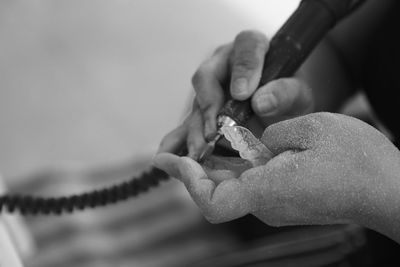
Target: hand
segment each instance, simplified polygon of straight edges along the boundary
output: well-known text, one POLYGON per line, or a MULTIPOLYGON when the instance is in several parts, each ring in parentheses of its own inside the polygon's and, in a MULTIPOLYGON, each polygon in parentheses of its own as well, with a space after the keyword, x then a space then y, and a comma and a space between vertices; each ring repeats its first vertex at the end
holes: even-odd
POLYGON ((389 210, 395 203, 388 201, 390 195, 398 195, 400 189, 398 180, 399 152, 385 136, 367 124, 354 118, 342 115, 329 113, 315 113, 269 125, 260 140, 276 155, 264 165, 253 168, 243 163, 232 166, 229 159, 227 165, 219 164, 204 166, 187 157, 180 157, 166 153, 159 154, 154 160, 155 165, 183 182, 194 200, 208 220, 216 223, 234 219, 249 213, 253 214, 266 223, 274 226, 308 224, 325 224, 355 222, 369 226, 376 218, 372 216, 389 210))
POLYGON ((255 122, 263 124, 262 129, 268 124, 312 111, 313 105, 313 99, 311 91, 305 83, 295 78, 290 78, 275 80, 256 90, 259 84, 265 56, 268 50, 268 40, 263 34, 253 31, 244 31, 237 35, 233 43, 219 47, 211 57, 202 63, 194 75, 192 81, 196 94, 192 111, 183 124, 165 136, 160 145, 159 152, 172 152, 184 142, 186 142, 190 158, 198 159, 206 142, 212 139, 216 132, 216 117, 226 100, 226 93, 230 93, 233 98, 239 100, 244 100, 251 97, 252 107, 258 118, 255 122), (225 90, 226 85, 230 86, 225 90))

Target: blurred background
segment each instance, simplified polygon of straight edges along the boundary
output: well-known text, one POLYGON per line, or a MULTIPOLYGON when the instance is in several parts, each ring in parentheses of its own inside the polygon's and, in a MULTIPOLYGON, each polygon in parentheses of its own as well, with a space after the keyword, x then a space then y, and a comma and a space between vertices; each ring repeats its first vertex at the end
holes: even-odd
MULTIPOLYGON (((51 0, 33 1, 1 0, 0 6, 0 169, 5 185, 13 191, 46 195, 75 193, 125 180, 145 169, 149 164, 161 138, 181 121, 192 96, 191 77, 200 62, 218 46, 233 40, 236 34, 245 29, 257 29, 271 36, 298 4, 299 0, 191 0, 171 0, 167 1, 145 0, 126 1, 86 0, 57 1, 51 0)), ((182 186, 177 181, 171 181, 135 200, 97 210, 60 217, 25 218, 27 234, 22 235, 19 229, 14 239, 26 266, 183 266, 235 251, 244 243, 225 226, 214 226, 206 223, 182 186)), ((267 255, 265 249, 249 255, 238 254, 242 260, 257 255, 267 255)))
POLYGON ((47 167, 87 168, 100 166, 152 155, 162 136, 178 124, 189 99, 191 90, 190 78, 200 62, 219 45, 232 41, 236 34, 244 29, 258 29, 270 34, 279 27, 299 1, 293 0, 255 0, 250 3, 244 0, 196 1, 173 0, 167 1, 146 0, 122 1, 27 1, 1 0, 0 6, 0 169, 5 178, 19 179, 25 175, 47 167))
MULTIPOLYGON (((147 167, 162 137, 179 123, 183 117, 191 96, 191 77, 200 62, 219 45, 232 41, 236 34, 245 29, 258 29, 270 35, 279 27, 299 2, 294 0, 219 0, 198 0, 194 1, 176 0, 59 1, 48 0, 36 1, 1 0, 0 7, 0 171, 7 187, 14 191, 50 195, 78 192, 124 180, 147 167)), ((19 237, 25 266, 181 266, 236 247, 232 236, 205 223, 186 192, 179 183, 172 181, 150 193, 132 201, 99 210, 58 218, 26 218, 27 229, 33 239, 19 237)))

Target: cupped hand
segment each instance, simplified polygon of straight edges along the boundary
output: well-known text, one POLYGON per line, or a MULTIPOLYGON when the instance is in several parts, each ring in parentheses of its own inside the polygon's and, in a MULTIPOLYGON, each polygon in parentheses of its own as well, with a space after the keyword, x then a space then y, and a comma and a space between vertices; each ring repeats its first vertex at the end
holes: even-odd
POLYGON ((275 226, 282 225, 325 224, 351 222, 359 222, 374 209, 378 209, 379 196, 385 195, 387 190, 386 171, 397 157, 398 151, 388 139, 374 128, 357 119, 343 115, 328 113, 315 113, 271 124, 266 130, 260 140, 273 152, 274 157, 264 165, 253 168, 239 159, 210 159, 204 166, 187 157, 180 157, 167 153, 161 153, 155 157, 154 164, 182 181, 193 198, 207 219, 212 222, 222 222, 234 219, 249 213, 253 214, 266 223, 275 226))
POLYGON ((196 71, 192 79, 192 83, 196 94, 192 111, 185 121, 181 125, 165 136, 159 147, 159 152, 171 152, 186 142, 190 157, 196 160, 200 156, 205 144, 215 136, 217 129, 216 117, 229 95, 238 100, 245 100, 251 98, 252 107, 257 117, 257 123, 263 124, 262 129, 268 124, 292 117, 309 113, 313 108, 313 99, 311 90, 304 82, 295 78, 288 78, 276 80, 258 88, 263 67, 265 55, 268 51, 268 40, 263 34, 256 31, 244 31, 237 35, 233 43, 219 47, 212 56, 203 62, 196 71))

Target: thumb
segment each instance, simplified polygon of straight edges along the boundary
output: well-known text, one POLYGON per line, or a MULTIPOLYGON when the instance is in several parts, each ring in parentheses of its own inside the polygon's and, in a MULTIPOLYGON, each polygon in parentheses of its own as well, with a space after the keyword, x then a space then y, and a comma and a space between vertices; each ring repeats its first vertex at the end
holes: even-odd
POLYGON ((263 86, 256 91, 252 98, 252 107, 256 114, 261 117, 289 116, 302 115, 312 110, 313 106, 313 98, 311 88, 304 82, 295 78, 284 78, 272 81, 263 86))
POLYGON ((279 154, 288 150, 305 150, 313 148, 322 137, 324 128, 323 123, 323 113, 314 113, 286 120, 273 124, 266 128, 261 138, 261 142, 265 144, 274 154, 279 154))

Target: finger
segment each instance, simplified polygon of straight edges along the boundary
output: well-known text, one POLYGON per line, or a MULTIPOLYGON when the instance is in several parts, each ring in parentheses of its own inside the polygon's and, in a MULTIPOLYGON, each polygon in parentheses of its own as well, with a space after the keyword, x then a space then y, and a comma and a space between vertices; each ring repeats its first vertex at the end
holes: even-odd
POLYGON ((232 46, 233 45, 225 45, 216 50, 212 57, 203 63, 195 73, 192 79, 192 83, 196 93, 196 99, 202 114, 204 121, 204 135, 207 140, 211 140, 214 136, 217 130, 216 126, 217 124, 216 119, 218 112, 221 108, 224 102, 224 92, 221 84, 227 75, 228 63, 228 59, 232 46))
POLYGON ((204 160, 201 165, 207 175, 208 178, 214 181, 217 185, 223 181, 239 177, 244 171, 252 167, 250 162, 237 157, 220 157, 211 155, 204 160))
POLYGON ((185 142, 187 133, 187 126, 186 124, 182 124, 167 134, 162 140, 157 151, 157 153, 168 152, 173 153, 178 152, 179 149, 182 148, 185 142))
POLYGON ((183 181, 193 199, 202 211, 204 215, 210 222, 215 223, 224 222, 243 216, 248 213, 250 208, 249 195, 245 187, 241 181, 237 179, 231 179, 223 181, 217 186, 215 184, 212 180, 208 179, 205 172, 199 164, 191 159, 186 157, 182 157, 182 163, 180 166, 180 173, 183 181))
POLYGON ((204 170, 208 178, 214 182, 217 185, 226 180, 232 179, 237 177, 233 171, 229 170, 218 170, 210 169, 206 167, 203 167, 204 170))
POLYGON ((235 175, 235 176, 230 178, 238 178, 242 172, 243 173, 246 170, 253 167, 252 166, 250 162, 239 157, 223 157, 211 155, 202 162, 202 167, 205 168, 212 170, 228 170, 232 171, 235 175))
POLYGON ((169 153, 165 153, 163 152, 158 154, 153 158, 153 162, 154 166, 165 171, 169 175, 178 179, 180 179, 180 177, 179 166, 181 162, 181 158, 179 156, 169 153))
POLYGON ((318 141, 324 138, 324 130, 326 126, 324 124, 325 116, 329 116, 329 113, 314 113, 283 121, 273 124, 266 128, 260 140, 275 154, 279 154, 287 150, 303 150, 312 149, 318 141))
POLYGON ((284 78, 273 81, 258 89, 252 97, 252 108, 258 116, 267 117, 287 115, 290 116, 301 115, 311 111, 313 107, 313 102, 312 91, 306 83, 296 78, 284 78))
POLYGON ((232 74, 230 86, 230 90, 232 97, 238 100, 244 100, 250 97, 252 93, 256 90, 259 84, 263 67, 265 55, 268 49, 268 42, 266 37, 261 33, 254 31, 244 31, 235 37, 232 60, 232 74))
POLYGON ((193 114, 188 122, 188 129, 187 138, 186 143, 187 141, 188 155, 189 157, 195 160, 198 160, 201 155, 207 144, 203 134, 203 120, 200 111, 197 107, 195 107, 193 113, 193 114))

